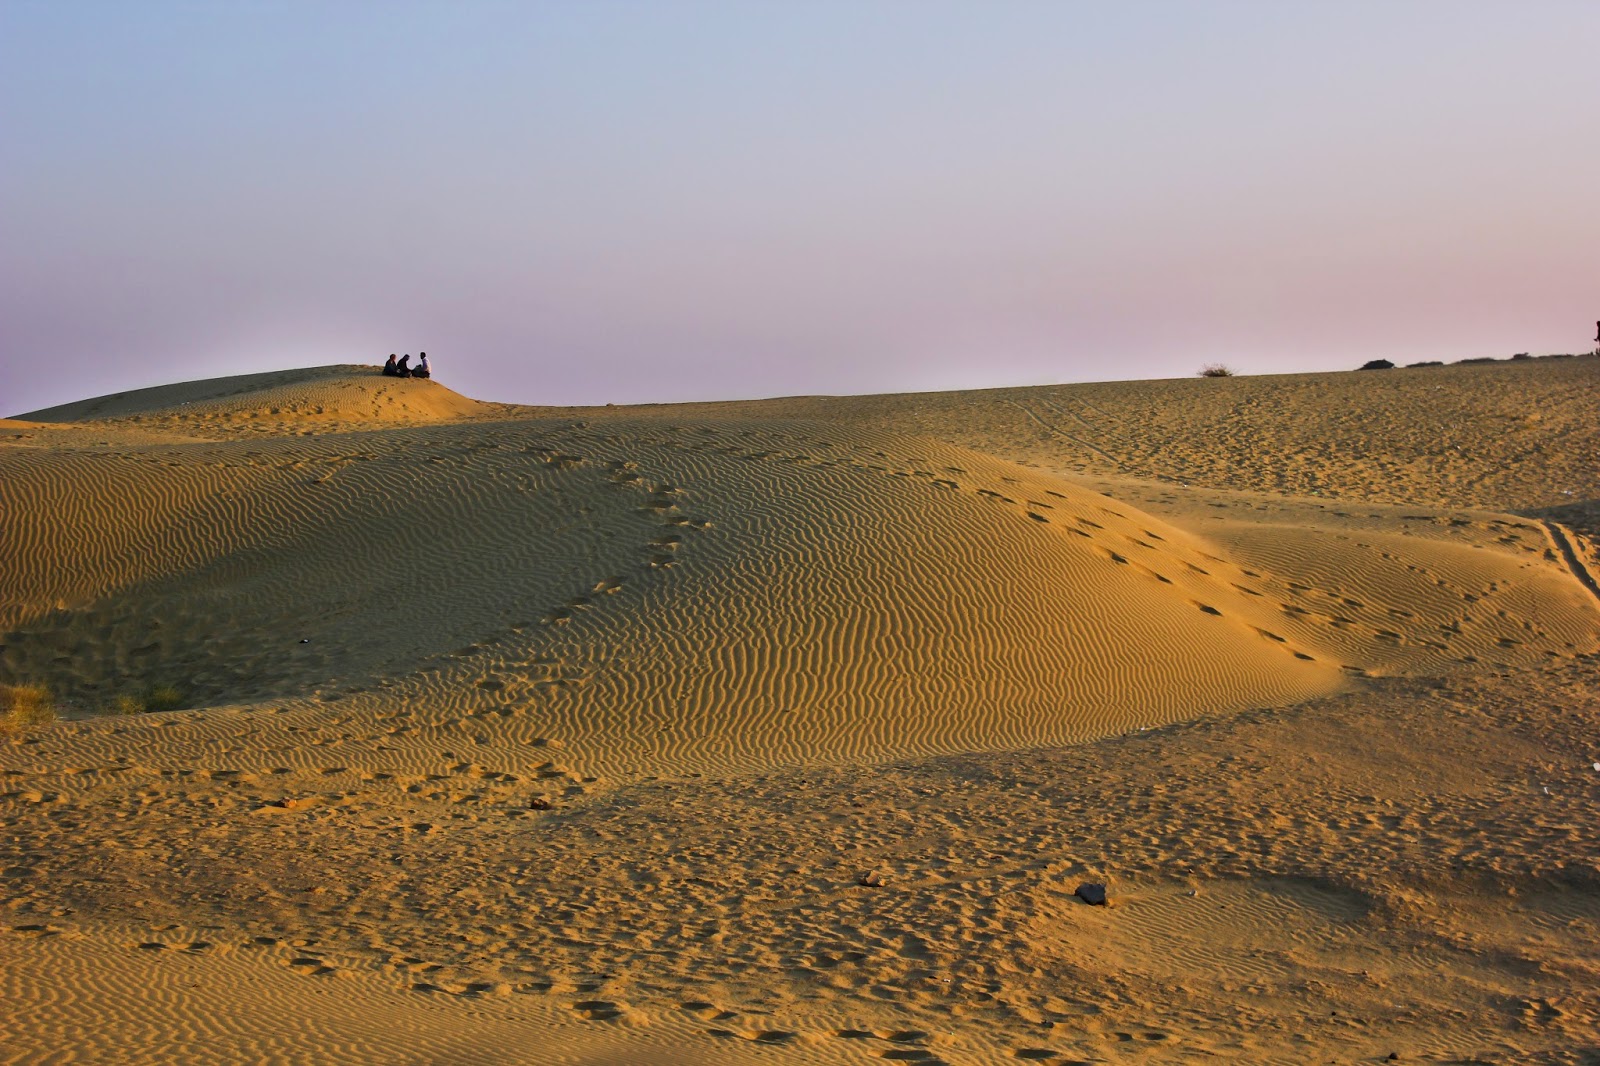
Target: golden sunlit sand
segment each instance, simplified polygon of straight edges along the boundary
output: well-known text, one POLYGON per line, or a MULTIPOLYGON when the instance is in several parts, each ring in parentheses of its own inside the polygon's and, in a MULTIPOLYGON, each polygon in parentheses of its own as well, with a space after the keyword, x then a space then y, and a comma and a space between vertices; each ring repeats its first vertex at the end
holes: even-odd
POLYGON ((582 409, 517 407, 350 365, 218 379, 104 397, 0 420, 0 684, 47 686, 62 720, 0 734, 0 1062, 668 1063, 1253 1061, 1590 1062, 1600 1055, 1600 360, 1586 357, 1358 373, 1069 385, 953 393, 582 409), (1074 897, 1085 881, 1108 886, 1108 908, 1074 897))

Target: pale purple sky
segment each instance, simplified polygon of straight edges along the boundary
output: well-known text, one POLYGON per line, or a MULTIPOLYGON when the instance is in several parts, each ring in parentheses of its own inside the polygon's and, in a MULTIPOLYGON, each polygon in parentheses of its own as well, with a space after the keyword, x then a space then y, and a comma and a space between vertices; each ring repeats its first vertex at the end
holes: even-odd
POLYGON ((167 381, 429 351, 443 382, 477 397, 535 403, 603 403, 893 391, 1183 375, 1216 360, 1252 374, 1352 367, 1377 356, 1404 362, 1588 349, 1600 298, 1600 2, 1565 2, 868 2, 209 2, 0 0, 0 414, 167 381))

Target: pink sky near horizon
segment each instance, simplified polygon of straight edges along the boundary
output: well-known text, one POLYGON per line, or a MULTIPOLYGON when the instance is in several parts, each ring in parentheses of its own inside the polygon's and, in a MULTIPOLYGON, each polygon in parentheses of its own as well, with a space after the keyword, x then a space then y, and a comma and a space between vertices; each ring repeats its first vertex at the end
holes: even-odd
POLYGON ((532 403, 660 402, 804 393, 862 393, 1185 375, 1218 360, 1249 374, 1347 368, 1376 357, 1402 362, 1591 349, 1600 306, 1600 5, 1577 3, 1129 4, 638 4, 49 4, 16 0, 0 11, 0 415, 162 382, 429 351, 442 381, 473 396, 532 403))

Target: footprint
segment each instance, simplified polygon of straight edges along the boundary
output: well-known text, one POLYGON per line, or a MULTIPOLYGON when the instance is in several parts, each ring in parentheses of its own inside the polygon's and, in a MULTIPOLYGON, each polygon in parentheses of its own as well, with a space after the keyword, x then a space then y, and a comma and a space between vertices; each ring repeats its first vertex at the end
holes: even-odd
POLYGON ((326 965, 319 959, 308 957, 300 957, 290 961, 288 965, 299 973, 310 976, 324 976, 335 972, 336 968, 326 965))
POLYGON ((621 1016, 623 1010, 614 1002, 602 1000, 586 1000, 571 1004, 571 1008, 583 1017, 589 1020, 612 1020, 621 1016))

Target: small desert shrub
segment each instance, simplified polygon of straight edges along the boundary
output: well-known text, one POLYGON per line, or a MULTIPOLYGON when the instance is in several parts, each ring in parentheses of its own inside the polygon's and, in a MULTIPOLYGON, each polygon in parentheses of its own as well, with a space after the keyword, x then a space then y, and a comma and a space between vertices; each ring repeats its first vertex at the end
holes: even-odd
POLYGON ((124 715, 167 711, 180 709, 185 701, 183 694, 178 688, 168 685, 151 685, 136 693, 119 695, 115 700, 113 705, 115 713, 124 715))
POLYGON ((1359 370, 1383 370, 1392 369, 1396 366, 1393 362, 1385 359, 1375 359, 1367 362, 1360 367, 1359 370))
POLYGON ((185 701, 182 692, 175 687, 166 685, 157 685, 149 688, 146 697, 147 709, 156 712, 175 710, 181 708, 185 701))
POLYGON ((48 689, 42 686, 33 685, 13 686, 0 684, 0 735, 19 735, 29 729, 47 724, 56 718, 55 703, 48 689))
POLYGON ((1490 364, 1500 361, 1492 357, 1474 357, 1464 359, 1457 361, 1456 365, 1481 365, 1490 364))
POLYGON ((1531 354, 1526 352, 1521 353, 1517 353, 1511 356, 1512 361, 1518 361, 1529 360, 1533 358, 1531 354))
POLYGON ((1197 373, 1198 376, 1209 378, 1235 377, 1235 371, 1223 364, 1215 363, 1203 365, 1197 373))
POLYGON ((1407 368, 1436 367, 1444 365, 1442 361, 1423 361, 1407 364, 1407 368))

